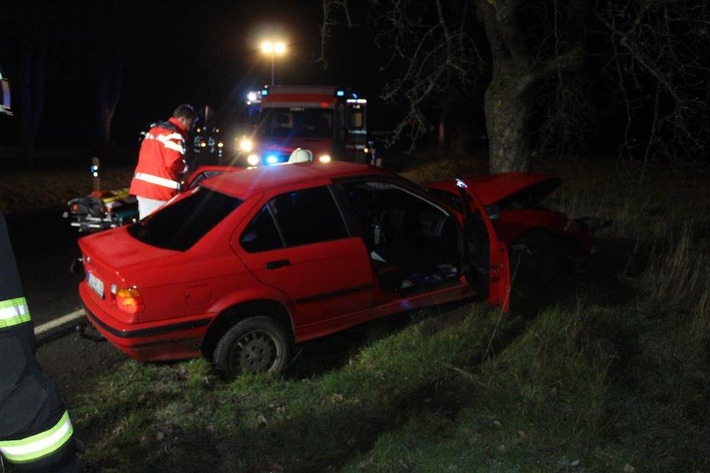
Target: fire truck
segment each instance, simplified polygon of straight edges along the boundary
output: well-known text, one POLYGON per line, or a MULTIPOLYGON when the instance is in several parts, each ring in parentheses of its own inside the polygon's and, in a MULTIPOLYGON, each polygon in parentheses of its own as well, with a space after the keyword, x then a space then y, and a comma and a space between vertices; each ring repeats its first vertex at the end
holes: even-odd
POLYGON ((239 143, 239 154, 245 165, 251 166, 276 164, 286 162, 293 151, 298 148, 311 150, 314 158, 321 161, 340 160, 365 163, 370 161, 370 151, 368 147, 366 110, 368 101, 349 89, 332 86, 298 86, 276 85, 266 87, 251 97, 252 103, 258 104, 258 115, 255 128, 249 136, 245 136, 239 143))

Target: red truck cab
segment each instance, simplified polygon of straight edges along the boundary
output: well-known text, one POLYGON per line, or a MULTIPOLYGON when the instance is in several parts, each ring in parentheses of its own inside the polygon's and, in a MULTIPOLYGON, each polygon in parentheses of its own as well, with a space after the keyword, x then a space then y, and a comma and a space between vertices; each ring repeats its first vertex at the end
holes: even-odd
POLYGON ((260 92, 257 124, 251 135, 243 139, 240 144, 243 163, 250 166, 265 165, 287 162, 291 153, 298 148, 311 150, 315 160, 323 161, 338 160, 365 163, 369 160, 367 144, 367 100, 349 89, 332 86, 291 86, 277 85, 264 87, 260 92))

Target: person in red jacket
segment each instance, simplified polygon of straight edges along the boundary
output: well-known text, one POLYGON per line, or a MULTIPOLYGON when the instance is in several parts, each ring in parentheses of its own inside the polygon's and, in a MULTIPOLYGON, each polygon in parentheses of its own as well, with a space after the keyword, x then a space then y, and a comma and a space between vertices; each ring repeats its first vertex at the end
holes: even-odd
POLYGON ((193 107, 187 104, 182 104, 175 109, 172 116, 168 120, 154 124, 146 134, 142 142, 139 154, 137 166, 130 186, 129 193, 137 197, 139 210, 139 218, 143 219, 180 192, 182 175, 187 172, 187 165, 185 157, 188 134, 192 129, 197 119, 197 114, 193 107))

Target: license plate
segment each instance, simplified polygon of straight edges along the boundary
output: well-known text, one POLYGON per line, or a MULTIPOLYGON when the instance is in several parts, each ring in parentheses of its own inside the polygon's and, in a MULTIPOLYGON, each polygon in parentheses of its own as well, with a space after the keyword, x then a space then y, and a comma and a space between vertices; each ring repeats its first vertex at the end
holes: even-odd
POLYGON ((87 282, 89 286, 95 291, 100 298, 104 298, 104 283, 92 273, 88 273, 87 278, 87 282))

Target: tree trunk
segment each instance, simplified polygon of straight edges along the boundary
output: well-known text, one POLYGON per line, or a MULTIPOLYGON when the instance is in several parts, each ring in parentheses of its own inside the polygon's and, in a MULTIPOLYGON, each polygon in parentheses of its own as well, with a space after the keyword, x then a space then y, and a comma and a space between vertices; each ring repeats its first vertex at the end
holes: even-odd
POLYGON ((111 132, 111 127, 116 108, 119 100, 122 81, 122 75, 120 70, 106 71, 100 75, 97 96, 95 151, 100 152, 108 150, 112 147, 111 132))
POLYGON ((99 153, 108 150, 112 147, 111 128, 116 108, 120 98, 123 81, 123 69, 125 61, 125 55, 120 46, 111 45, 101 49, 96 56, 97 68, 97 87, 96 102, 97 106, 96 113, 96 133, 94 141, 95 152, 99 153))
POLYGON ((520 4, 518 0, 503 0, 492 2, 485 0, 476 0, 477 12, 481 18, 491 47, 492 65, 492 77, 485 94, 485 110, 490 159, 489 166, 491 172, 522 171, 529 170, 530 146, 529 128, 530 114, 533 106, 530 85, 534 79, 533 69, 535 62, 530 52, 517 22, 520 4))
POLYGON ((532 100, 526 88, 509 77, 502 78, 497 73, 485 93, 485 106, 486 124, 489 138, 490 166, 490 172, 525 171, 529 169, 530 148, 529 131, 529 121, 532 105, 532 100))

